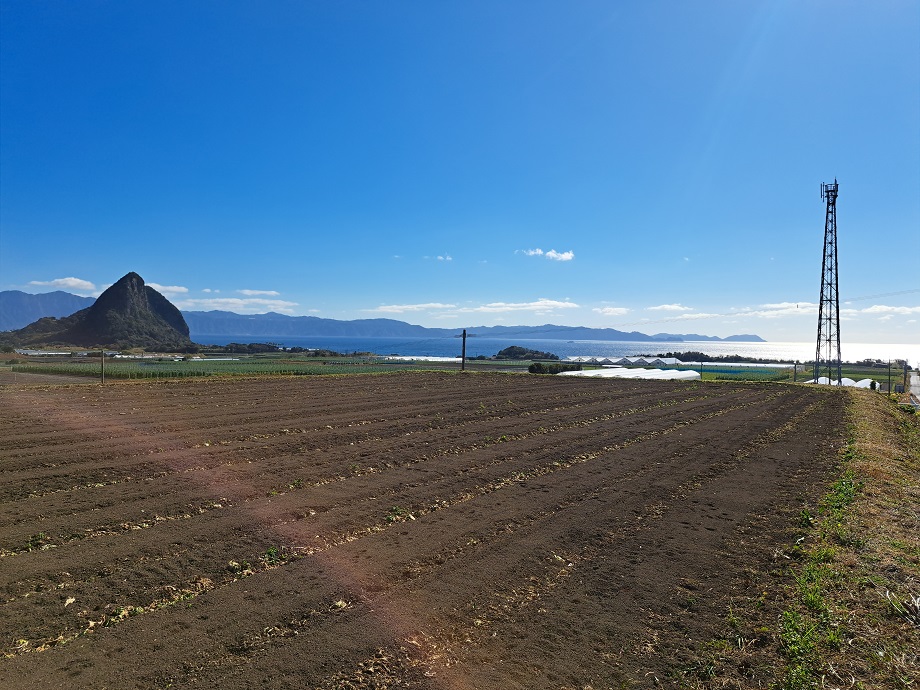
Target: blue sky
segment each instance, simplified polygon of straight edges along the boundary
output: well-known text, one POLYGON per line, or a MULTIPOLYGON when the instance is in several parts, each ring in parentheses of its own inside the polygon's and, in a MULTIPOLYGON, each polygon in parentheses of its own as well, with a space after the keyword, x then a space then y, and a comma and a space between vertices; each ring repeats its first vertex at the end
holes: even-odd
POLYGON ((0 289, 97 293, 129 271, 136 271, 182 309, 306 314, 345 319, 383 316, 436 327, 546 323, 717 335, 752 333, 777 341, 814 341, 825 211, 818 184, 839 179, 838 236, 843 341, 917 343, 920 330, 920 2, 906 2, 443 2, 42 2, 0 0, 0 289))

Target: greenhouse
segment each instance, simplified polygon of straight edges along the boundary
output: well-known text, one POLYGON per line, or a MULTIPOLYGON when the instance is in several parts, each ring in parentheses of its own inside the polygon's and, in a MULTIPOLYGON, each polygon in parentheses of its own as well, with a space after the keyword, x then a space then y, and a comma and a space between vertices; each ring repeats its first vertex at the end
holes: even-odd
POLYGON ((606 368, 594 370, 570 371, 560 373, 559 376, 574 376, 608 378, 634 378, 668 380, 697 380, 701 378, 700 373, 692 370, 670 370, 635 368, 606 368))

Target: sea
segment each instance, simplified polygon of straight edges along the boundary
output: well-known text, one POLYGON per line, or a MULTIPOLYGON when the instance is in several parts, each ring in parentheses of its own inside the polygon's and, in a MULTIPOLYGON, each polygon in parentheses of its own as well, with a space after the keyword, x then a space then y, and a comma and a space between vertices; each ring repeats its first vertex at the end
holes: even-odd
MULTIPOLYGON (((620 341, 468 337, 466 344, 466 357, 491 356, 505 348, 514 345, 555 354, 563 359, 573 356, 606 357, 622 357, 698 351, 713 357, 733 356, 803 362, 815 360, 816 343, 790 342, 662 341, 620 341)), ((270 342, 280 346, 330 350, 344 353, 369 352, 381 355, 428 357, 460 357, 462 346, 461 337, 430 338, 352 337, 318 336, 304 337, 283 336, 200 335, 191 333, 194 342, 209 345, 224 345, 228 343, 270 342)), ((843 361, 856 362, 868 359, 885 361, 898 359, 905 360, 913 367, 920 367, 920 344, 841 343, 843 361)))

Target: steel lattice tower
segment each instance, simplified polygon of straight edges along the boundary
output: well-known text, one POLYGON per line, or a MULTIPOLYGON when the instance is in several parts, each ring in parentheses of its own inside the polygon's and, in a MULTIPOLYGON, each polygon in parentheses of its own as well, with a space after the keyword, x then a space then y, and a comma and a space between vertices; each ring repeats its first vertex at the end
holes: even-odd
POLYGON ((821 373, 822 366, 826 367, 826 376, 830 381, 834 381, 832 374, 836 368, 836 380, 839 386, 841 379, 841 360, 839 318, 838 262, 837 257, 836 202, 838 194, 838 184, 835 177, 834 184, 821 184, 821 196, 826 202, 826 214, 819 308, 817 342, 814 373, 816 383, 821 373))

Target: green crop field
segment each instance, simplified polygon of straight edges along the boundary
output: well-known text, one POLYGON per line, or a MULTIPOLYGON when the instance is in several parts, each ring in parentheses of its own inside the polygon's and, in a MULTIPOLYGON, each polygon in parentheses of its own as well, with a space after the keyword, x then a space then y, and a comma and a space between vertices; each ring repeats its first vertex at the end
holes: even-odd
MULTIPOLYGON (((263 375, 303 375, 363 373, 422 368, 414 363, 384 364, 364 359, 353 362, 316 360, 301 361, 252 358, 232 361, 213 361, 203 360, 181 361, 106 361, 105 366, 105 377, 115 379, 182 378, 189 377, 263 375)), ((101 367, 99 362, 78 362, 66 361, 19 364, 12 366, 14 372, 29 373, 75 375, 100 378, 101 367)))

